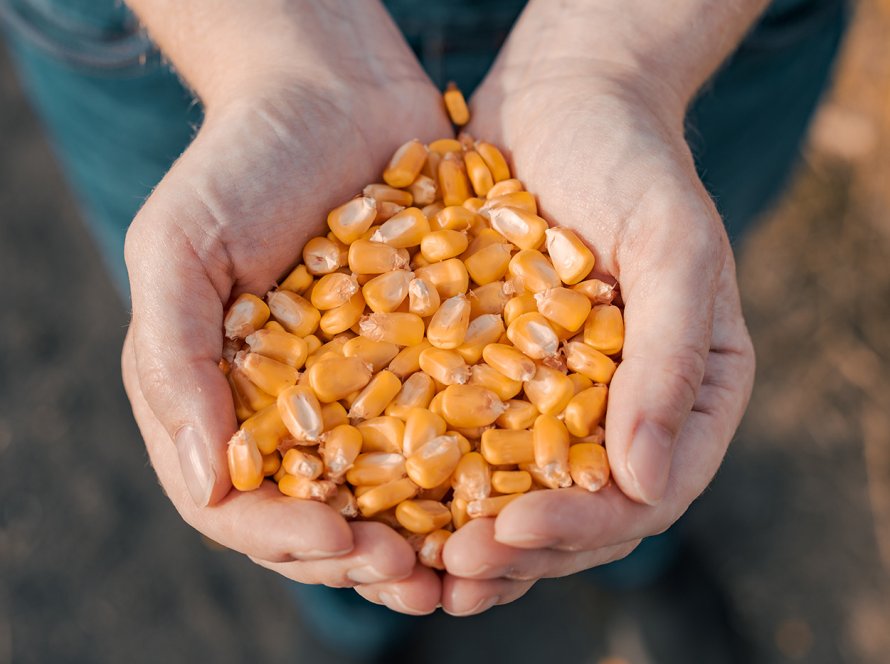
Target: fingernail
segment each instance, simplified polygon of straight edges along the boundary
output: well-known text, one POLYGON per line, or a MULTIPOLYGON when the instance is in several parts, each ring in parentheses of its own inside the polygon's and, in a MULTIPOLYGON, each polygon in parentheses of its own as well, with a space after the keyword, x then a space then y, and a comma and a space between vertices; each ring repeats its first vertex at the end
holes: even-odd
POLYGON ((502 534, 496 531, 495 536, 495 540, 500 543, 508 545, 516 545, 524 547, 545 548, 552 548, 561 542, 558 538, 548 537, 533 533, 513 532, 509 532, 502 534))
POLYGON ((650 505, 658 504, 665 493, 671 464, 673 441, 671 436, 664 429, 644 420, 638 427, 627 454, 627 469, 635 484, 640 497, 650 505))
POLYGON ((371 564, 348 570, 346 576, 356 583, 363 584, 378 583, 389 579, 390 577, 374 568, 371 564))
POLYGON ((499 602, 499 596, 494 596, 481 599, 475 606, 468 610, 460 612, 455 612, 450 615, 459 617, 469 616, 481 613, 488 610, 494 606, 499 602))
POLYGON ((424 615, 425 612, 414 609, 405 604, 401 597, 395 594, 391 594, 386 592, 380 592, 377 597, 391 610, 410 615, 424 615))
POLYGON ((216 476, 210 461, 209 452, 206 445, 194 428, 187 426, 177 432, 174 442, 178 455, 182 474, 187 488, 193 500, 198 507, 204 507, 208 505, 215 482, 216 476))

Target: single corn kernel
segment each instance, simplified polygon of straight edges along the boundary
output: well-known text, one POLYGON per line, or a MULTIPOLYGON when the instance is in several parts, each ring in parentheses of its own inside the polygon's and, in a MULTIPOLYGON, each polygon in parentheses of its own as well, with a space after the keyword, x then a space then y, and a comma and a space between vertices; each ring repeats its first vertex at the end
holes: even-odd
POLYGON ((569 472, 569 433, 562 421, 552 415, 542 414, 536 419, 533 430, 534 456, 534 463, 541 471, 549 488, 563 488, 571 486, 572 481, 569 472))
POLYGON ((407 500, 396 506, 396 517, 399 523, 406 529, 414 533, 425 534, 444 527, 451 522, 451 514, 449 509, 440 502, 432 500, 407 500))
MULTIPOLYGON (((491 391, 479 385, 451 385, 441 392, 441 404, 442 416, 449 425, 456 428, 469 428, 491 425, 505 409, 503 402, 491 391)), ((432 411, 432 401, 430 407, 432 411)))
POLYGON ((296 448, 291 448, 285 454, 282 460, 282 464, 288 474, 303 477, 312 480, 316 479, 321 476, 324 469, 324 465, 321 458, 311 453, 300 450, 296 448))
POLYGON ((431 282, 420 278, 415 278, 408 284, 409 312, 417 315, 421 317, 428 317, 435 313, 438 309, 441 303, 441 299, 437 290, 431 282))
POLYGON ((405 425, 401 419, 391 416, 379 416, 359 422, 356 426, 363 437, 362 452, 377 452, 402 453, 405 425))
POLYGON ((482 455, 477 452, 468 452, 462 456, 454 472, 452 483, 455 497, 461 498, 467 501, 483 499, 489 497, 492 488, 490 467, 482 455))
POLYGON ((348 424, 348 415, 346 410, 339 402, 335 401, 321 405, 321 409, 323 424, 323 431, 328 432, 341 425, 348 424))
POLYGON ((509 465, 534 462, 534 454, 533 435, 531 431, 523 430, 509 430, 491 429, 484 432, 481 437, 480 452, 488 463, 494 465, 509 465))
POLYGON ((238 430, 229 441, 227 449, 227 458, 230 476, 233 486, 240 491, 250 491, 258 488, 262 483, 264 477, 263 472, 263 458, 252 438, 245 432, 238 430))
POLYGON ((570 342, 565 345, 566 364, 572 370, 586 376, 596 383, 609 384, 616 368, 616 363, 606 355, 585 343, 577 342, 570 342))
POLYGON ((363 444, 363 436, 359 429, 348 424, 343 424, 334 428, 323 435, 323 444, 320 449, 324 465, 324 471, 326 479, 339 483, 345 479, 345 474, 353 465, 356 459, 362 450, 363 444))
POLYGON ((468 240, 465 232, 447 229, 429 232, 422 240, 420 244, 420 250, 423 256, 431 263, 446 260, 460 255, 468 247, 468 240))
POLYGON ((470 368, 457 351, 431 347, 422 352, 419 359, 421 368, 425 374, 444 385, 461 384, 467 383, 470 377, 470 368))
POLYGON ((443 201, 446 206, 458 206, 471 196, 470 185, 466 175, 462 159, 455 153, 449 152, 444 155, 439 165, 438 174, 439 185, 443 201))
POLYGON ((540 413, 534 405, 524 400, 512 399, 506 402, 507 409, 500 415, 496 421, 497 426, 503 429, 508 429, 515 430, 531 428, 540 413))
POLYGON ((380 183, 376 183, 365 186, 362 192, 364 196, 375 200, 378 204, 382 202, 390 202, 403 207, 411 206, 414 202, 412 193, 380 183))
POLYGON ((493 176, 482 157, 475 150, 471 150, 464 153, 464 162, 467 173, 474 190, 478 197, 485 197, 494 184, 493 176))
POLYGON ((313 281, 313 277, 308 271, 304 264, 300 264, 290 272, 290 273, 280 284, 279 289, 286 290, 301 294, 307 290, 311 285, 313 281))
POLYGON ((374 373, 380 372, 395 358, 399 351, 398 346, 390 343, 372 340, 365 337, 358 336, 351 339, 343 345, 343 356, 360 358, 371 366, 374 373))
POLYGON ((491 227, 521 249, 528 250, 537 249, 542 243, 544 239, 544 233, 548 226, 545 220, 533 213, 515 207, 503 206, 489 210, 489 216, 491 227))
POLYGON ((458 126, 462 126, 468 123, 470 118, 469 110, 463 95, 453 82, 448 84, 444 93, 443 98, 445 106, 452 123, 458 126))
POLYGON ((620 352, 623 346, 624 336, 624 322, 620 309, 613 305, 599 305, 592 308, 584 326, 584 343, 606 355, 614 355, 620 352))
MULTIPOLYGON (((405 209, 405 207, 392 202, 384 201, 378 201, 376 205, 377 207, 377 214, 374 220, 374 224, 381 225, 405 209)), ((366 233, 362 235, 362 239, 370 239, 378 229, 378 227, 372 226, 366 233)))
POLYGON ((322 434, 324 426, 320 404, 312 390, 305 386, 294 386, 284 391, 279 395, 277 403, 278 411, 282 421, 290 433, 299 441, 317 442, 322 434))
POLYGON ((344 485, 337 486, 337 491, 332 497, 327 500, 328 505, 346 519, 355 519, 359 514, 359 512, 355 496, 348 486, 344 485))
POLYGON ((328 274, 334 272, 342 266, 340 259, 340 248, 332 241, 326 237, 320 236, 308 240, 302 251, 303 261, 309 273, 315 276, 328 274))
POLYGON ((512 254, 511 245, 507 243, 493 243, 480 249, 465 259, 466 270, 472 278, 474 282, 480 285, 488 284, 502 279, 506 273, 511 262, 512 254))
POLYGON ((460 259, 452 258, 415 270, 415 278, 421 278, 435 286, 440 298, 445 299, 467 292, 469 284, 469 276, 465 265, 460 259))
POLYGON ((418 492, 418 487, 409 478, 401 478, 369 489, 357 497, 357 503, 362 516, 371 517, 413 497, 418 492))
POLYGON ((610 475, 610 470, 606 450, 600 445, 592 443, 581 443, 571 446, 569 453, 569 465, 572 478, 577 485, 591 492, 597 491, 608 483, 610 475))
POLYGON ((278 411, 277 404, 273 403, 259 411, 243 422, 240 429, 252 438, 262 455, 268 455, 275 451, 283 439, 289 435, 289 431, 286 427, 278 411))
POLYGON ((371 369, 369 365, 358 357, 330 356, 316 363, 307 371, 310 386, 321 402, 330 402, 342 399, 354 392, 362 389, 371 380, 371 369))
POLYGON ((265 356, 250 352, 240 351, 235 358, 235 366, 242 371, 248 379, 266 393, 276 396, 285 389, 295 384, 299 375, 297 370, 291 366, 265 356))
POLYGON ((493 473, 491 479, 492 488, 499 493, 504 494, 519 494, 524 493, 530 490, 532 483, 532 476, 526 471, 508 471, 500 470, 493 473))
POLYGON ((438 192, 437 180, 428 175, 420 174, 408 188, 414 199, 414 206, 421 207, 431 204, 436 200, 438 192))
POLYGON ((376 341, 384 341, 400 346, 410 346, 418 344, 424 339, 424 321, 418 316, 411 313, 392 312, 394 313, 376 313, 363 316, 359 322, 360 335, 376 341))
POLYGON ((510 171, 506 161, 503 155, 498 148, 491 144, 483 141, 477 141, 475 145, 475 149, 483 159, 491 174, 495 183, 504 181, 510 179, 510 171))
POLYGON ((580 329, 585 322, 590 311, 590 302, 583 294, 561 287, 546 289, 534 294, 538 311, 550 321, 563 327, 573 333, 580 329))
POLYGON ((237 366, 233 366, 228 376, 232 388, 233 394, 237 394, 238 399, 250 410, 256 412, 270 405, 275 403, 275 396, 266 393, 250 380, 242 370, 237 366))
POLYGON ((465 338, 469 324, 470 310, 470 304, 464 293, 446 299, 432 317, 427 327, 427 339, 433 346, 443 349, 455 349, 464 343, 465 338))
POLYGON ((576 395, 583 391, 592 387, 594 382, 582 374, 572 373, 568 375, 573 384, 574 394, 576 395))
POLYGON ((321 315, 317 309, 308 301, 299 295, 289 291, 271 291, 266 297, 271 314, 287 331, 301 338, 313 334, 318 327, 321 315))
POLYGON ((384 370, 376 374, 353 402, 349 411, 349 418, 354 419, 366 419, 376 417, 382 414, 387 405, 394 399, 401 389, 401 382, 392 372, 384 370))
POLYGON ((383 173, 383 180, 392 187, 401 188, 409 186, 417 177, 423 167, 427 157, 427 148, 416 138, 400 146, 393 155, 387 167, 383 173))
POLYGON ((358 239, 351 244, 349 248, 348 261, 349 269, 356 274, 382 274, 394 270, 404 270, 408 265, 408 261, 400 251, 395 247, 379 242, 363 239, 358 239))
POLYGON ((511 380, 524 382, 534 377, 537 368, 534 361, 513 346, 493 343, 486 346, 483 352, 483 357, 487 363, 511 380))
POLYGON ((457 497, 454 497, 451 502, 450 508, 452 515, 452 523, 456 531, 468 522, 471 519, 467 513, 467 507, 468 501, 457 497))
POLYGON ((403 380, 408 376, 413 373, 420 370, 419 358, 421 353, 432 346, 425 338, 420 343, 412 346, 408 346, 400 350, 398 355, 392 361, 387 368, 398 376, 403 380))
POLYGON ((359 289, 356 279, 352 276, 338 272, 334 272, 321 277, 312 289, 310 297, 311 304, 320 311, 330 310, 347 303, 359 289))
POLYGON ((511 502, 523 494, 516 493, 472 501, 467 504, 467 515, 471 518, 486 518, 495 517, 511 502))
POLYGON ((543 364, 538 364, 535 376, 523 384, 526 397, 542 414, 557 415, 564 410, 574 395, 574 387, 572 381, 561 372, 543 364))
POLYGON ((582 293, 589 299, 592 305, 605 304, 611 304, 615 296, 615 286, 609 284, 598 279, 587 279, 572 286, 572 290, 582 293))
POLYGON ((524 191, 524 186, 518 179, 511 178, 495 183, 485 196, 489 200, 505 195, 514 193, 524 191))
POLYGON ((523 385, 521 381, 511 379, 504 375, 494 368, 486 364, 477 364, 472 367, 471 372, 470 384, 480 385, 489 389, 497 395, 501 400, 506 401, 516 396, 522 391, 523 385))
POLYGON ((429 144, 429 151, 441 155, 443 155, 449 152, 454 152, 461 153, 463 149, 462 145, 458 140, 451 138, 445 138, 441 139, 438 139, 429 144))
POLYGON ((333 234, 343 243, 349 245, 364 234, 374 221, 377 214, 376 201, 372 198, 364 196, 353 199, 334 209, 328 214, 327 223, 333 234))
POLYGON ((537 215, 537 204, 534 195, 526 191, 519 191, 488 199, 479 212, 482 215, 490 218, 491 211, 498 208, 509 207, 517 209, 533 215, 537 215))
MULTIPOLYGON (((447 530, 439 529, 429 533, 424 538, 420 547, 417 553, 418 560, 421 564, 433 569, 444 570, 443 554, 445 543, 452 533, 447 530)), ((451 518, 451 514, 449 510, 449 522, 451 518)))
POLYGON ((424 236, 430 232, 430 226, 428 220, 421 210, 415 207, 409 207, 394 215, 380 226, 370 237, 370 241, 381 243, 397 248, 407 248, 419 245, 424 236))
POLYGON ((277 450, 271 453, 262 455, 262 472, 265 478, 275 475, 279 470, 281 466, 281 456, 277 450))
POLYGON ((545 232, 546 249, 561 280, 568 285, 577 284, 587 277, 596 262, 593 254, 572 230, 564 228, 548 228, 545 232))
POLYGON ((430 217, 431 230, 448 230, 467 231, 475 224, 480 215, 459 205, 451 205, 443 208, 434 215, 430 217))
POLYGON ((227 311, 224 320, 225 333, 228 338, 233 339, 244 338, 261 328, 269 318, 270 312, 269 307, 258 297, 249 293, 240 294, 227 311))
POLYGON ((504 334, 504 326, 501 317, 496 314, 484 314, 470 321, 463 344, 456 349, 468 364, 476 364, 482 356, 485 347, 497 341, 504 334))
POLYGON ((427 408, 436 391, 436 385, 432 378, 421 370, 409 376, 403 383, 400 391, 383 412, 387 415, 402 418, 406 418, 410 410, 415 407, 427 408))
POLYGON ((557 274, 549 260, 546 256, 535 250, 522 250, 512 257, 508 266, 508 270, 515 292, 520 293, 525 292, 538 293, 547 289, 559 287, 561 283, 557 274))
POLYGON ((339 334, 348 330, 357 324, 364 312, 366 302, 360 290, 352 296, 348 302, 340 306, 325 312, 321 317, 318 325, 322 332, 327 335, 332 335, 339 334))
POLYGON ((355 459, 351 468, 346 471, 346 479, 350 484, 358 486, 379 485, 405 477, 405 457, 398 453, 371 452, 359 454, 355 459))
POLYGON ((512 295, 512 288, 502 281, 494 281, 487 284, 479 286, 471 291, 468 295, 471 306, 470 318, 474 319, 482 315, 491 314, 501 314, 512 295))
POLYGON ((387 313, 395 311, 408 295, 408 287, 413 278, 413 273, 403 270, 393 270, 379 275, 367 282, 362 288, 362 294, 367 305, 374 313, 387 313))
POLYGON ((524 293, 511 298, 505 306, 503 314, 505 323, 508 327, 517 318, 523 314, 537 312, 537 304, 533 293, 524 293))
POLYGON ((565 424, 570 434, 577 437, 585 437, 594 432, 605 414, 608 389, 605 385, 598 385, 577 393, 570 401, 565 410, 564 417, 565 424))
POLYGON ((280 492, 288 496, 304 500, 313 500, 321 502, 325 502, 333 497, 337 491, 337 485, 328 480, 315 480, 300 476, 286 474, 278 481, 278 487, 280 492))
POLYGON ((555 356, 559 349, 559 340, 556 334, 543 315, 539 313, 526 313, 519 316, 507 327, 506 334, 511 343, 526 355, 534 359, 542 359, 555 356))
POLYGON ((245 340, 252 353, 265 356, 298 369, 303 366, 308 356, 308 348, 306 342, 302 339, 283 330, 268 329, 263 328, 249 335, 245 340))
POLYGON ((461 456, 457 438, 449 435, 441 435, 425 443, 406 459, 405 468, 409 478, 421 488, 430 489, 438 486, 449 479, 456 467, 461 456))

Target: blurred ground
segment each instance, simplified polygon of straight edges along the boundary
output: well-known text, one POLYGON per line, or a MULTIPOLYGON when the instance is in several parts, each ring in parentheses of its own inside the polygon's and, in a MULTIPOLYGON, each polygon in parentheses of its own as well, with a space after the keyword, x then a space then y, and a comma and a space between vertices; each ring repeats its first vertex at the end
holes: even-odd
MULTIPOLYGON (((862 2, 848 42, 835 91, 820 114, 798 175, 788 195, 739 249, 739 272, 746 312, 758 352, 758 380, 749 414, 714 485, 692 510, 685 530, 698 548, 701 565, 690 573, 711 569, 726 587, 735 635, 751 645, 736 661, 878 664, 890 659, 890 244, 890 2, 862 2)), ((233 553, 211 550, 178 518, 157 487, 121 389, 117 356, 128 317, 104 273, 36 124, 20 96, 5 55, 0 56, 0 331, 0 662, 336 661, 311 648, 297 614, 276 578, 233 553), (315 653, 294 656, 300 647, 315 653)), ((618 652, 635 664, 652 661, 633 654, 639 622, 657 627, 659 662, 724 661, 706 655, 715 635, 701 634, 695 646, 669 629, 672 606, 656 593, 609 593, 577 582, 540 584, 537 603, 520 602, 459 627, 445 618, 419 623, 413 638, 425 655, 413 661, 530 661, 545 656, 593 663, 618 652), (492 637, 494 620, 517 624, 509 654, 492 637), (557 634, 540 629, 539 602, 545 602, 566 627, 557 634), (442 625, 454 635, 434 649, 424 636, 442 625)), ((683 594, 680 576, 668 592, 683 594)))

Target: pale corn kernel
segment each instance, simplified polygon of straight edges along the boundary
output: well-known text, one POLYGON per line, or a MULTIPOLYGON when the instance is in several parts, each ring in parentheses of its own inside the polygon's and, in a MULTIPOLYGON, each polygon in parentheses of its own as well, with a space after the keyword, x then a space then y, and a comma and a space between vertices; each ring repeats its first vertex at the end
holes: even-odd
POLYGON ((249 293, 243 293, 236 298, 226 313, 224 320, 225 335, 231 339, 244 338, 263 327, 270 315, 269 307, 258 297, 249 293))
POLYGON ((470 150, 464 153, 464 160, 465 166, 469 179, 476 194, 481 197, 485 197, 494 184, 493 176, 482 157, 474 150, 470 150))
POLYGON ((449 507, 452 514, 452 524, 456 530, 460 528, 467 523, 471 519, 467 513, 467 507, 468 501, 454 496, 449 507))
POLYGON ((407 208, 392 202, 384 201, 377 201, 377 213, 374 220, 376 226, 372 226, 362 237, 362 239, 370 239, 382 224, 407 208))
POLYGON ((358 239, 372 224, 377 214, 376 201, 372 198, 364 196, 353 199, 334 209, 328 214, 327 223, 332 233, 342 242, 348 245, 358 239))
POLYGON ((403 441, 403 454, 407 457, 412 455, 428 442, 446 433, 446 423, 439 415, 421 407, 414 407, 408 413, 405 421, 403 441))
POLYGON ((351 468, 346 471, 346 480, 351 484, 356 486, 379 485, 405 477, 405 457, 398 453, 376 452, 360 453, 355 459, 351 468))
POLYGON ((512 295, 512 288, 502 281, 494 281, 478 287, 470 291, 468 297, 471 305, 470 318, 474 319, 482 315, 492 314, 496 314, 500 315, 512 295))
POLYGON ((533 432, 526 430, 511 430, 491 429, 484 432, 481 437, 480 452, 488 463, 497 466, 534 462, 533 432))
POLYGON ((496 517, 510 502, 524 494, 516 493, 472 501, 467 504, 467 515, 471 518, 477 518, 496 517))
POLYGON ((429 232, 422 240, 420 244, 420 250, 424 258, 431 263, 437 262, 458 256, 467 249, 468 243, 466 232, 446 229, 429 232))
POLYGON ((508 272, 510 276, 512 285, 517 293, 527 292, 536 293, 549 289, 559 287, 561 283, 557 274, 548 258, 538 251, 526 249, 519 252, 512 257, 508 266, 508 272))
POLYGON ((589 299, 592 305, 603 304, 611 304, 615 296, 615 286, 594 278, 582 281, 572 286, 572 290, 582 293, 589 299))
POLYGON ((580 293, 561 287, 546 289, 534 294, 538 311, 550 321, 559 325, 573 333, 577 331, 584 325, 590 311, 590 303, 586 296, 580 293))
POLYGON ((384 370, 377 373, 352 403, 349 412, 349 417, 353 419, 366 419, 376 417, 382 414, 387 405, 394 399, 401 389, 401 383, 397 376, 389 371, 384 370))
POLYGON ((408 261, 397 248, 384 243, 363 239, 359 239, 352 243, 349 248, 348 261, 349 269, 356 274, 382 274, 394 270, 404 270, 408 265, 408 261))
POLYGON ((449 152, 462 152, 463 148, 462 144, 457 140, 452 138, 442 138, 434 141, 429 144, 429 151, 442 155, 443 155, 449 152))
POLYGON ((362 516, 371 517, 413 497, 418 492, 418 487, 409 478, 402 478, 372 488, 357 496, 357 503, 362 516))
POLYGON ((486 364, 481 363, 473 366, 471 370, 471 375, 469 384, 475 384, 480 385, 489 389, 497 395, 501 400, 506 401, 518 395, 523 387, 523 382, 509 378, 494 368, 486 364))
MULTIPOLYGON (((448 530, 440 529, 429 533, 424 538, 420 547, 417 553, 418 560, 421 564, 433 569, 444 570, 443 554, 445 543, 452 534, 448 530)), ((449 510, 449 522, 451 518, 451 514, 449 510)))
POLYGON ((291 435, 299 441, 317 442, 322 434, 324 426, 320 403, 311 389, 304 386, 294 386, 282 392, 279 396, 277 402, 278 411, 282 421, 291 435))
POLYGON ((444 527, 451 522, 451 514, 449 509, 438 501, 430 500, 407 500, 396 506, 396 517, 399 523, 406 529, 414 533, 425 534, 444 527))
POLYGON ((503 315, 505 323, 508 327, 517 318, 522 315, 528 313, 537 313, 537 305, 533 293, 524 293, 511 298, 505 305, 503 315))
POLYGON ((359 321, 360 335, 376 341, 383 341, 400 346, 412 346, 420 343, 424 336, 424 322, 419 316, 410 313, 391 312, 393 313, 376 313, 364 316, 359 321))
POLYGON ((391 416, 379 416, 359 422, 356 426, 363 438, 362 452, 377 452, 402 453, 405 425, 401 419, 391 416))
POLYGON ((263 328, 249 335, 245 340, 246 344, 250 347, 251 352, 268 357, 298 369, 302 367, 308 356, 308 348, 306 342, 302 339, 285 331, 263 328))
POLYGON ((524 186, 520 180, 513 178, 508 178, 495 183, 486 195, 486 199, 490 200, 501 196, 518 192, 524 191, 524 186))
POLYGON ((405 468, 409 478, 421 488, 430 489, 438 486, 450 478, 456 467, 461 457, 458 441, 454 436, 446 435, 440 435, 422 445, 409 456, 405 463, 405 468))
POLYGON ((572 381, 561 372, 543 364, 538 364, 535 376, 524 383, 524 390, 526 397, 542 414, 557 415, 563 411, 574 395, 574 387, 572 381))
POLYGON ((295 448, 291 448, 285 453, 281 463, 287 473, 291 475, 303 477, 313 480, 321 476, 324 469, 324 465, 321 458, 312 453, 295 448))
POLYGON ((610 475, 610 468, 605 448, 600 445, 592 443, 581 443, 571 446, 569 453, 569 465, 572 478, 577 485, 591 492, 597 491, 608 483, 610 475))
POLYGON ((374 183, 365 186, 362 192, 363 196, 373 199, 378 203, 385 202, 390 202, 403 207, 411 206, 414 202, 412 193, 381 183, 374 183))
POLYGON ((524 493, 530 490, 532 485, 532 477, 528 472, 523 470, 511 471, 498 470, 492 473, 491 482, 492 488, 499 493, 504 494, 519 494, 524 493))
POLYGON ((228 376, 233 391, 245 405, 246 407, 255 412, 275 403, 275 396, 271 395, 264 391, 251 381, 238 366, 233 366, 228 376))
POLYGON ((425 338, 419 344, 408 346, 400 350, 398 355, 392 360, 387 368, 403 380, 408 376, 413 373, 420 370, 419 358, 421 353, 432 346, 425 338))
POLYGON ((527 401, 512 399, 506 402, 507 409, 500 415, 496 421, 496 425, 504 429, 518 430, 531 428, 540 413, 534 405, 527 401))
POLYGON ((524 382, 534 377, 537 369, 534 361, 516 348, 505 344, 493 343, 486 346, 482 355, 486 362, 506 377, 512 380, 524 382))
POLYGON ((438 192, 436 180, 428 175, 420 174, 408 188, 413 197, 415 206, 422 207, 432 203, 436 200, 438 192))
POLYGON ((356 498, 348 486, 344 485, 339 485, 335 494, 326 501, 328 505, 346 519, 355 519, 359 514, 356 498))
POLYGON ((346 472, 353 466, 356 459, 363 449, 363 437, 361 431, 357 428, 348 424, 342 424, 323 434, 323 443, 320 450, 324 464, 325 478, 338 483, 344 481, 346 472))
POLYGON ((435 313, 438 309, 441 303, 441 299, 437 290, 433 284, 426 280, 419 278, 415 278, 408 284, 409 312, 422 317, 428 317, 435 313))
POLYGON ((459 294, 445 300, 429 321, 426 332, 428 341, 435 347, 443 349, 455 349, 464 343, 465 338, 469 324, 470 310, 470 303, 464 294, 459 294))
POLYGON ((470 321, 464 339, 464 343, 460 346, 456 350, 468 364, 476 364, 482 356, 486 346, 497 341, 503 335, 505 330, 501 317, 496 314, 483 314, 470 321))
POLYGON ((410 410, 415 407, 426 408, 436 392, 436 386, 432 378, 424 372, 420 371, 409 376, 404 382, 399 393, 390 403, 384 411, 386 415, 402 418, 406 418, 410 410))
POLYGON ((387 313, 395 311, 408 295, 408 287, 414 277, 412 273, 405 270, 393 270, 379 275, 367 282, 362 288, 362 294, 366 304, 374 313, 387 313))
POLYGON ((292 270, 286 278, 279 284, 279 289, 295 292, 301 294, 311 286, 313 278, 304 264, 300 264, 292 270))
POLYGON ((271 314, 287 331, 299 337, 304 337, 314 333, 318 326, 321 316, 319 311, 308 301, 299 295, 289 291, 270 291, 266 297, 271 314))
POLYGON ((471 196, 470 185, 466 175, 462 159, 457 153, 449 152, 444 155, 439 165, 438 174, 439 185, 442 198, 446 206, 458 206, 471 196))
POLYGON ((426 375, 444 385, 461 384, 467 383, 470 377, 470 368, 458 352, 454 350, 443 349, 432 347, 422 351, 419 359, 420 367, 426 375))
POLYGON ((570 342, 565 345, 565 354, 567 366, 573 371, 586 376, 596 383, 609 384, 616 368, 616 363, 606 355, 585 343, 577 342, 570 342))
POLYGON ((307 371, 310 386, 321 402, 330 402, 339 400, 360 389, 367 385, 371 378, 371 367, 358 357, 330 356, 316 363, 307 371))
POLYGON ((268 357, 251 352, 241 351, 236 355, 234 365, 253 383, 263 391, 271 395, 276 396, 285 389, 295 384, 299 375, 298 371, 293 367, 268 357))
POLYGON ((277 449, 281 441, 289 435, 289 431, 282 420, 276 402, 258 411, 242 423, 241 429, 252 438, 262 455, 269 455, 277 449))
POLYGON ((490 219, 491 211, 498 208, 507 207, 513 208, 533 215, 537 215, 537 203, 533 194, 526 191, 520 191, 489 198, 483 207, 479 211, 480 214, 490 219))
POLYGON ((370 365, 374 373, 380 372, 394 359, 400 350, 397 345, 385 342, 372 340, 365 337, 357 336, 346 342, 343 347, 343 355, 349 357, 358 357, 370 365))
POLYGON ((271 453, 262 455, 262 472, 265 478, 266 477, 274 476, 279 470, 281 466, 281 456, 277 450, 271 453))
POLYGON ((595 256, 572 230, 565 228, 548 228, 545 232, 545 242, 547 251, 560 278, 565 284, 574 285, 586 278, 593 268, 595 263, 595 256))
POLYGON ((307 353, 311 355, 311 354, 315 352, 323 345, 321 341, 317 336, 313 335, 308 335, 302 339, 307 343, 307 353))
POLYGON ((434 215, 430 217, 431 230, 448 230, 467 231, 476 221, 479 215, 459 205, 451 205, 443 208, 434 215))
POLYGON ((509 168, 503 155, 499 149, 490 143, 483 141, 476 141, 475 148, 482 158, 491 173, 495 183, 498 183, 510 179, 511 176, 509 168))
POLYGON ((535 465, 539 468, 547 486, 551 488, 563 488, 571 486, 572 481, 569 471, 568 463, 569 455, 569 433, 564 424, 553 415, 543 414, 536 419, 533 429, 534 459, 535 465))
POLYGON ((320 405, 323 423, 323 431, 328 432, 341 425, 348 424, 349 421, 347 412, 343 405, 336 401, 320 405))
POLYGON ((257 489, 262 483, 264 477, 263 472, 263 458, 252 438, 244 432, 239 430, 233 436, 228 443, 227 452, 227 458, 230 476, 233 486, 240 491, 249 491, 257 489))
POLYGON ((584 326, 584 334, 583 339, 585 344, 607 355, 614 355, 620 352, 623 346, 624 338, 624 323, 621 310, 613 305, 599 305, 592 308, 584 326))
POLYGON ((334 272, 321 277, 311 290, 310 303, 317 309, 321 311, 330 310, 347 303, 359 289, 357 281, 353 276, 338 272, 334 272))
POLYGON ((321 502, 325 502, 334 496, 337 491, 337 485, 329 480, 315 480, 300 476, 286 474, 278 481, 278 487, 280 492, 288 496, 304 500, 313 500, 321 502))
POLYGON ((424 279, 435 287, 439 295, 443 299, 466 293, 469 285, 469 276, 465 265, 459 258, 452 258, 415 270, 415 277, 424 279))
POLYGON ((328 274, 334 272, 341 267, 339 247, 331 240, 322 236, 309 239, 303 248, 302 255, 303 261, 309 273, 315 276, 328 274))
MULTIPOLYGON (((504 403, 491 391, 481 386, 475 385, 451 385, 441 392, 441 414, 444 420, 451 426, 457 428, 469 428, 491 425, 505 409, 504 403)), ((433 401, 429 407, 432 411, 433 401)))
POLYGON ((360 290, 352 296, 348 302, 340 306, 325 312, 321 317, 318 326, 324 334, 329 335, 338 334, 350 329, 358 323, 364 312, 366 302, 360 290))
POLYGON ((573 383, 574 394, 576 395, 581 392, 592 387, 593 383, 588 377, 575 373, 571 373, 567 375, 573 383))
POLYGON ((581 391, 574 396, 565 408, 564 417, 564 422, 570 434, 577 437, 585 437, 591 434, 600 423, 605 413, 608 389, 605 385, 597 385, 581 391))
POLYGON ((483 285, 501 280, 507 272, 512 256, 511 245, 507 243, 492 243, 480 249, 465 259, 466 270, 475 283, 483 285))
POLYGON ((396 150, 383 174, 384 181, 392 187, 401 188, 409 186, 416 178, 422 168, 427 157, 427 148, 417 138, 405 143, 396 150))
POLYGON ((490 495, 492 487, 490 467, 482 455, 476 451, 463 454, 454 472, 452 483, 454 490, 454 496, 468 501, 486 498, 490 495))
POLYGON ((462 126, 468 123, 470 118, 470 114, 464 97, 462 93, 452 81, 447 86, 443 96, 445 106, 452 123, 458 126, 462 126))
POLYGON ((382 243, 395 248, 407 248, 419 245, 424 236, 430 232, 429 222, 421 210, 415 207, 408 207, 390 218, 379 227, 370 237, 370 241, 382 243))
POLYGON ((526 313, 519 316, 508 325, 506 332, 508 338, 512 344, 526 355, 534 359, 542 359, 555 356, 559 349, 559 339, 545 317, 539 313, 526 313))

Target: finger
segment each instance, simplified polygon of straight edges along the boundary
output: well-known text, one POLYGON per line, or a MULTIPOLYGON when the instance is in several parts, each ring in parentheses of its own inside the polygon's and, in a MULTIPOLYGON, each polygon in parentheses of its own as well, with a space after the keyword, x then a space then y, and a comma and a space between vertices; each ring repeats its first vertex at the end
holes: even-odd
POLYGON ((205 535, 227 547, 253 557, 271 561, 305 560, 345 555, 353 548, 352 532, 344 519, 327 505, 313 501, 304 501, 282 495, 272 482, 266 481, 256 492, 233 492, 211 508, 197 506, 191 498, 179 466, 179 459, 166 431, 153 414, 141 392, 136 377, 132 342, 128 335, 122 359, 124 382, 152 464, 168 496, 184 520, 205 535))
POLYGON ((382 523, 368 522, 355 522, 350 524, 354 546, 348 554, 335 558, 320 560, 276 563, 254 558, 254 562, 295 581, 307 584, 321 584, 332 587, 352 587, 356 585, 397 581, 406 578, 412 573, 416 560, 415 553, 406 540, 393 530, 382 523))
POLYGON ((434 612, 441 602, 441 581, 439 575, 433 570, 418 563, 409 577, 397 582, 362 585, 356 587, 356 591, 364 598, 375 603, 384 605, 394 611, 410 615, 424 615, 434 612))
POLYGON ((465 579, 446 574, 443 579, 442 598, 442 606, 445 611, 453 616, 462 617, 483 613, 494 606, 510 603, 522 597, 532 588, 536 580, 520 581, 505 579, 465 579))

